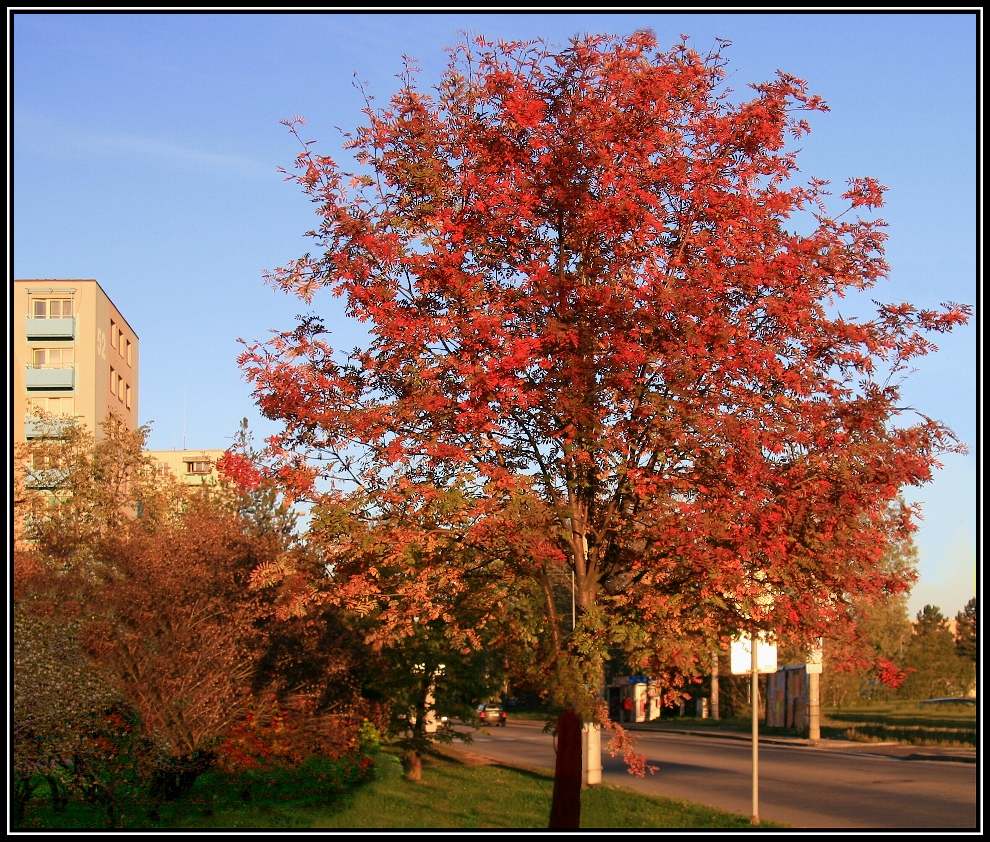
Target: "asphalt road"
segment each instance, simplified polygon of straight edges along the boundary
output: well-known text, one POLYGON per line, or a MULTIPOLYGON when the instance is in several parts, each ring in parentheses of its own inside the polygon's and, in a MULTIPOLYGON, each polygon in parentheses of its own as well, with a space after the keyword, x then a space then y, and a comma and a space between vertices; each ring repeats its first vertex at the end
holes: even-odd
MULTIPOLYGON (((819 748, 802 745, 760 745, 760 816, 802 828, 882 828, 975 829, 977 825, 977 765, 973 763, 910 759, 861 753, 856 746, 819 748)), ((639 731, 637 747, 659 771, 642 779, 629 775, 620 756, 612 759, 603 751, 603 777, 605 781, 657 795, 686 799, 746 815, 751 813, 751 743, 728 738, 639 731)), ((507 726, 474 732, 474 742, 457 748, 485 757, 522 766, 554 767, 553 738, 537 722, 510 722, 507 726)))

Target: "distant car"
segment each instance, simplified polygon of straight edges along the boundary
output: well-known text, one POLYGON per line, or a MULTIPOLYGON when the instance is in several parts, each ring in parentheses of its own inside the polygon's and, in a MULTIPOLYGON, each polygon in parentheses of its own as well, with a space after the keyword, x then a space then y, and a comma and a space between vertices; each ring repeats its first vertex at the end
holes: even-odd
POLYGON ((498 726, 506 726, 507 715, 501 704, 495 703, 486 703, 478 706, 477 713, 478 717, 483 725, 498 726))

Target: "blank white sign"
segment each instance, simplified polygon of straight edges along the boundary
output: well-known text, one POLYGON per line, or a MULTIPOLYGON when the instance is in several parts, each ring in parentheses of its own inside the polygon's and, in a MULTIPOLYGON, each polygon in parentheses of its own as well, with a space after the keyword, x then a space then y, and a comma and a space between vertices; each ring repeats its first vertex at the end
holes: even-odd
MULTIPOLYGON (((730 658, 731 672, 736 675, 743 675, 751 673, 752 660, 750 636, 739 636, 731 641, 730 658)), ((757 672, 762 673, 775 673, 777 669, 777 647, 775 643, 769 643, 761 635, 757 640, 757 672)))

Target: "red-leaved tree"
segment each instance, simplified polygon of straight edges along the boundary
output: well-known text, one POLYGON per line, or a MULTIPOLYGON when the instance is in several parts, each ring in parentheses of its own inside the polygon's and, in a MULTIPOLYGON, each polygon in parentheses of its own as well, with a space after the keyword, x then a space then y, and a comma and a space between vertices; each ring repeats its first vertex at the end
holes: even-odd
MULTIPOLYGON (((323 321, 311 317, 264 344, 249 344, 239 360, 264 414, 286 425, 271 447, 283 477, 303 494, 316 467, 342 491, 350 480, 373 500, 413 486, 426 498, 456 489, 471 516, 457 521, 497 531, 540 574, 573 571, 578 620, 574 634, 548 598, 544 607, 555 629, 548 671, 567 663, 595 688, 608 642, 634 639, 644 667, 660 672, 691 648, 677 641, 754 626, 794 637, 818 635, 846 616, 846 597, 897 592, 907 585, 878 566, 892 533, 909 533, 913 512, 902 506, 892 524, 886 510, 902 486, 927 482, 940 454, 960 447, 950 431, 935 420, 900 409, 898 379, 912 360, 935 349, 925 336, 965 322, 970 308, 949 303, 938 312, 882 303, 868 321, 835 316, 832 304, 885 278, 884 222, 871 216, 885 189, 872 178, 851 178, 836 214, 826 208, 826 182, 797 183, 797 154, 787 144, 810 130, 800 113, 828 109, 799 79, 781 72, 738 103, 726 88, 722 51, 700 56, 684 41, 663 52, 650 32, 625 37, 589 36, 556 51, 542 42, 493 43, 482 38, 453 48, 448 69, 433 93, 420 91, 411 65, 387 108, 366 107, 366 124, 344 143, 357 161, 352 172, 312 150, 297 118, 285 123, 303 144, 295 179, 317 206, 317 250, 268 274, 269 283, 308 302, 324 287, 346 300, 348 314, 368 326, 369 343, 345 356, 331 348, 323 321)), ((441 584, 418 595, 422 614, 443 597, 441 584)))

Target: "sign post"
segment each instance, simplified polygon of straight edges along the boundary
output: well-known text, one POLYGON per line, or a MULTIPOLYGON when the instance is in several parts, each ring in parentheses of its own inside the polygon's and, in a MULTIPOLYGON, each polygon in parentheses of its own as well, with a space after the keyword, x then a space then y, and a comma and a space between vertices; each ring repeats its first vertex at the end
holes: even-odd
POLYGON ((775 673, 777 668, 777 657, 776 644, 767 642, 765 635, 756 638, 754 646, 753 636, 740 635, 732 641, 730 652, 731 670, 734 675, 751 674, 752 772, 752 824, 756 825, 760 823, 759 813, 758 760, 759 686, 758 681, 759 673, 775 673))
POLYGON ((758 739, 759 692, 758 679, 758 642, 757 645, 751 645, 751 723, 752 749, 752 824, 759 825, 759 808, 758 739))

